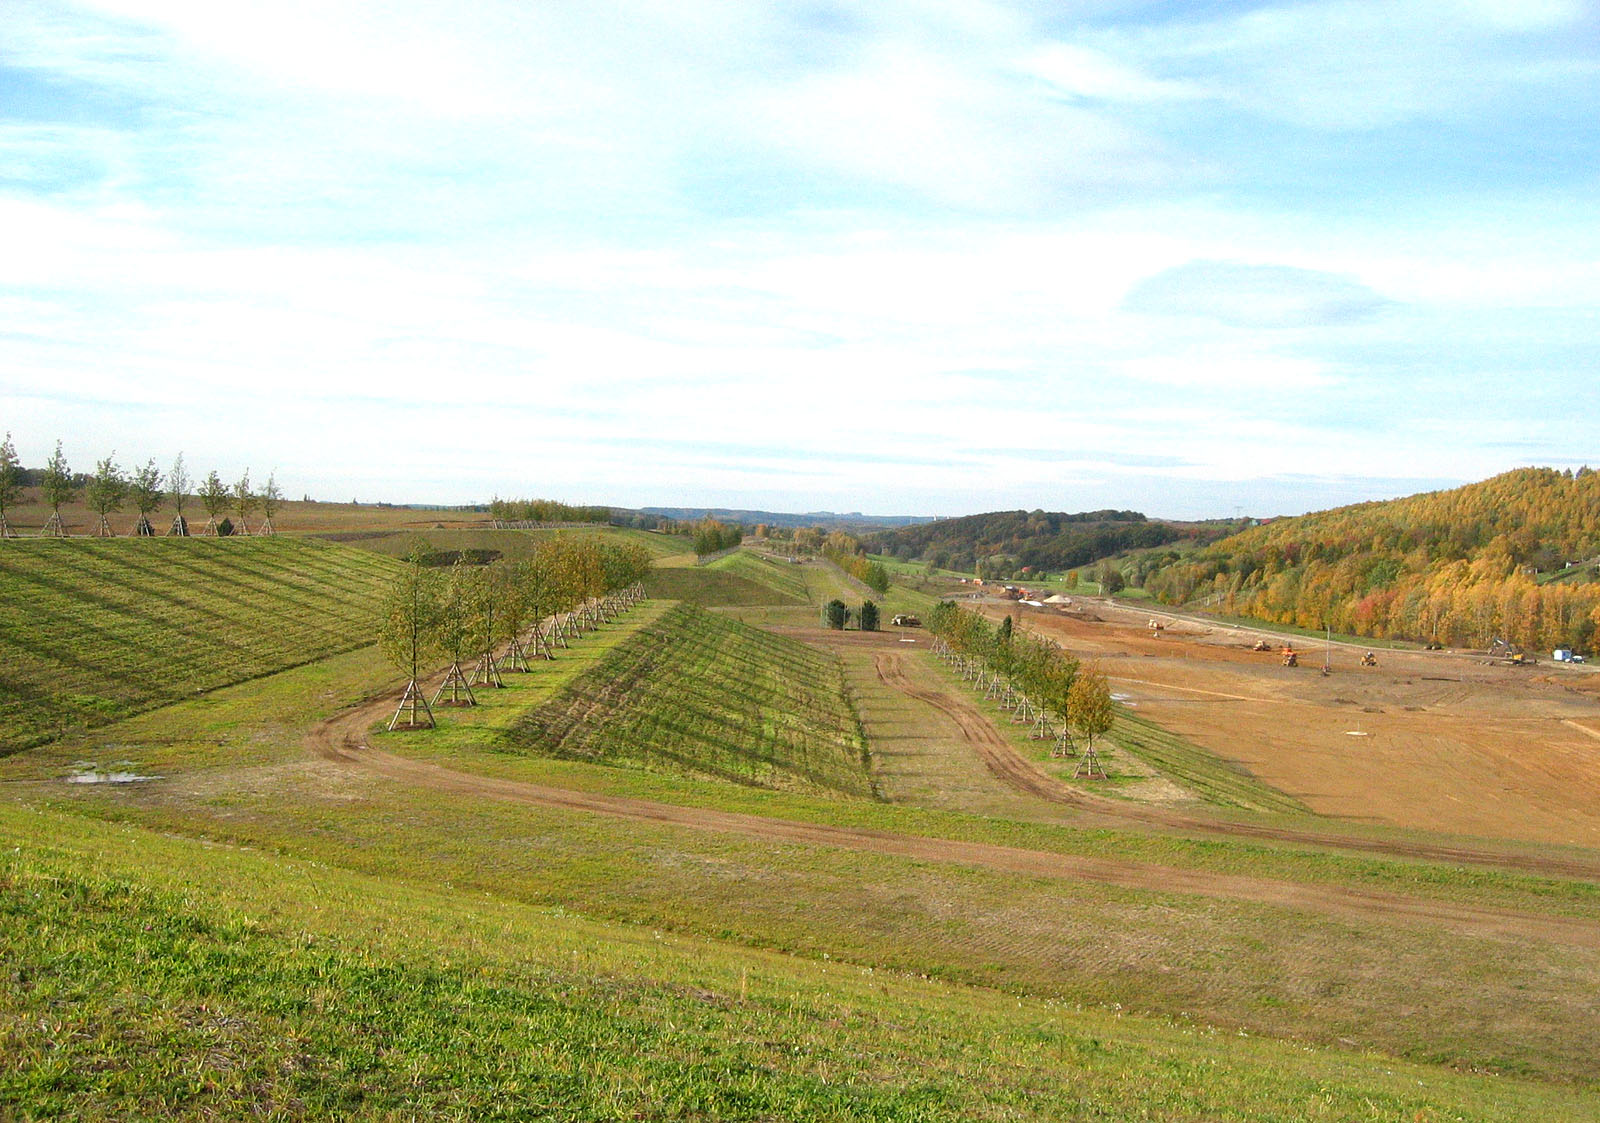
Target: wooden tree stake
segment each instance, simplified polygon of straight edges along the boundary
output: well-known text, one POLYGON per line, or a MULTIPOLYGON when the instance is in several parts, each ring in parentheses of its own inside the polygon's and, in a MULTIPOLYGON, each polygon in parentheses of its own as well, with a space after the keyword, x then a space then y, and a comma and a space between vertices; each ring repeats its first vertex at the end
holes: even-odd
POLYGON ((391 732, 399 728, 412 729, 436 727, 431 708, 417 680, 413 678, 409 681, 395 714, 387 728, 391 732), (410 713, 407 722, 401 727, 400 722, 402 713, 410 713), (426 723, 419 720, 418 714, 419 705, 426 718, 426 723))
POLYGON ((438 705, 446 690, 450 690, 450 699, 443 704, 453 706, 475 706, 477 702, 466 676, 458 662, 453 662, 444 680, 441 684, 433 700, 433 705, 438 705))
POLYGON ((1093 744, 1091 742, 1086 748, 1083 756, 1074 771, 1073 778, 1102 779, 1107 778, 1093 744))

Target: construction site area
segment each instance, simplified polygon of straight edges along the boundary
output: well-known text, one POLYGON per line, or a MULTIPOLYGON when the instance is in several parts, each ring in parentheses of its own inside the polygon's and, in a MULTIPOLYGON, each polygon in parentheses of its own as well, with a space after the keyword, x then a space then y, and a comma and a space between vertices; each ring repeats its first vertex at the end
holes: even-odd
POLYGON ((1358 823, 1548 844, 1600 847, 1600 680, 1590 668, 1554 661, 1535 663, 1518 652, 1381 650, 1218 623, 1081 598, 1070 612, 994 602, 983 607, 990 615, 1020 614, 1020 623, 1103 669, 1123 706, 1243 768, 1322 815, 1358 823))

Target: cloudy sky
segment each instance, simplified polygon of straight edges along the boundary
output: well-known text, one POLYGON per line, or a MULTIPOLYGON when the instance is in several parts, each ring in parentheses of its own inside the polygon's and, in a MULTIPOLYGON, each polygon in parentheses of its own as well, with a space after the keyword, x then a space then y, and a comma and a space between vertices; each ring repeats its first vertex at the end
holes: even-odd
POLYGON ((124 465, 184 452, 192 469, 276 476, 290 497, 437 502, 538 495, 587 502, 946 514, 1001 508, 1132 507, 1168 517, 1288 513, 1469 481, 1518 465, 1600 463, 1594 379, 1600 324, 1600 12, 1578 0, 1124 0, 788 2, 753 0, 272 0, 4 0, 0 45, 0 418, 27 464, 41 464, 59 437, 75 469, 113 451, 124 465))

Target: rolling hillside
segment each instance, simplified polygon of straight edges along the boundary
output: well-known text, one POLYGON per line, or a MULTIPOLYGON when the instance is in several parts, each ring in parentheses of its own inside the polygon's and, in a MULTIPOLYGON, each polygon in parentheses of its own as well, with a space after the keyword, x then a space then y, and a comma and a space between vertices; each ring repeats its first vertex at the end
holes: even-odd
POLYGON ((72 728, 101 724, 224 685, 250 679, 373 642, 378 600, 394 562, 374 555, 299 539, 276 536, 244 539, 124 539, 13 540, 0 547, 0 755, 40 743, 72 728))
POLYGON ((1193 603, 1280 623, 1373 636, 1439 641, 1456 646, 1485 646, 1496 636, 1532 647, 1589 646, 1600 610, 1600 586, 1589 581, 1547 581, 1574 568, 1583 576, 1600 553, 1600 474, 1529 468, 1509 472, 1477 484, 1385 502, 1367 503, 1276 521, 1235 535, 1147 577, 1146 588, 1166 604, 1193 603))
POLYGON ((689 605, 679 605, 649 625, 547 703, 527 714, 506 736, 507 744, 529 751, 717 779, 758 786, 871 796, 872 790, 857 718, 844 693, 838 665, 812 648, 689 605))
POLYGON ((1130 550, 1151 548, 1189 539, 1209 540, 1225 532, 1222 524, 1184 524, 1150 520, 1138 512, 1106 510, 1073 514, 1019 510, 974 515, 869 535, 862 542, 871 552, 888 555, 898 560, 921 560, 939 567, 971 573, 987 558, 986 575, 1010 578, 1024 567, 1050 572, 1081 567, 1130 550))

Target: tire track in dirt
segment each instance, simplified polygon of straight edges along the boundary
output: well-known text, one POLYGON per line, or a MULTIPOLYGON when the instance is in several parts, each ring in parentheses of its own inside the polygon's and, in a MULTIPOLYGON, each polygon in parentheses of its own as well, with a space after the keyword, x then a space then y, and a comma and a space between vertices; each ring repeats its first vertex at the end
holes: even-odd
POLYGON ((1040 771, 1018 754, 981 711, 948 693, 917 688, 906 678, 901 653, 891 651, 874 653, 874 665, 878 678, 886 685, 945 714, 960 728, 963 738, 973 747, 992 774, 1014 789, 1049 801, 1086 809, 1099 809, 1110 802, 1080 791, 1040 771))
POLYGON ((874 653, 875 670, 883 683, 935 708, 955 721, 993 775, 1020 792, 1117 820, 1181 831, 1342 849, 1385 856, 1455 864, 1499 867, 1547 876, 1571 877, 1600 882, 1600 862, 1425 843, 1363 838, 1322 831, 1275 827, 1209 818, 1154 807, 1133 805, 1082 791, 1045 774, 1016 751, 995 728, 991 719, 970 701, 950 693, 917 688, 905 677, 901 652, 891 650, 874 653))
POLYGON ((566 789, 523 781, 464 773, 372 748, 365 731, 387 713, 391 698, 362 703, 313 727, 306 744, 321 759, 434 791, 589 813, 690 829, 742 835, 768 842, 788 842, 892 855, 930 863, 953 864, 1161 893, 1176 893, 1284 907, 1366 922, 1401 922, 1445 927, 1469 935, 1508 939, 1542 938, 1556 943, 1600 949, 1600 926, 1588 920, 1547 916, 1420 899, 1401 895, 1028 850, 991 844, 773 818, 566 789))

